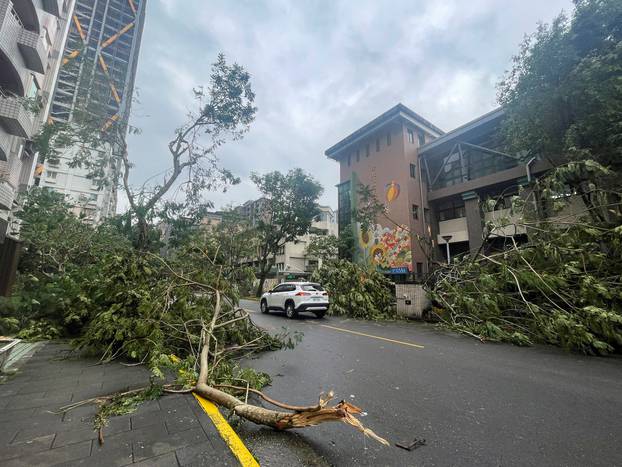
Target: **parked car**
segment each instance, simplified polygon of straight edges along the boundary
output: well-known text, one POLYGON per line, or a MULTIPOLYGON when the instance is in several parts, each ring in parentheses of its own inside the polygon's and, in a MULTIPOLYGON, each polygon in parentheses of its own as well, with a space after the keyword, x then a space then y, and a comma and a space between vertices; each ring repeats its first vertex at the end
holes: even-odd
POLYGON ((261 313, 267 313, 271 310, 284 310, 287 317, 291 319, 296 318, 299 312, 312 312, 319 318, 323 318, 329 307, 329 298, 328 294, 320 284, 308 282, 284 282, 262 295, 260 301, 261 313))

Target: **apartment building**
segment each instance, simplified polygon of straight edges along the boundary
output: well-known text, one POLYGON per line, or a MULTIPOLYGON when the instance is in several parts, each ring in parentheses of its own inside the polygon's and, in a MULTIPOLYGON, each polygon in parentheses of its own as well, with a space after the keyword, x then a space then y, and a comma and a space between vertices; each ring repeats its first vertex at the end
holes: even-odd
POLYGON ((320 213, 317 219, 313 222, 309 233, 298 238, 295 241, 286 243, 280 250, 274 259, 275 271, 278 275, 285 276, 306 276, 323 265, 321 259, 307 255, 307 248, 314 237, 328 235, 338 236, 338 227, 335 212, 328 206, 319 206, 320 213))
MULTIPOLYGON (((101 130, 107 131, 113 124, 120 125, 120 134, 125 135, 127 130, 145 15, 146 0, 76 0, 63 57, 63 62, 54 91, 50 116, 53 121, 71 122, 79 106, 96 103, 99 112, 104 112, 106 120, 101 130)), ((83 216, 87 221, 97 223, 116 213, 118 168, 112 161, 105 169, 106 186, 100 187, 87 177, 88 172, 85 168, 71 167, 69 163, 83 147, 70 147, 56 160, 45 161, 35 184, 63 193, 68 201, 73 204, 75 214, 83 216)), ((103 145, 96 148, 86 148, 95 157, 102 156, 113 161, 120 149, 111 145, 103 145)))
MULTIPOLYGON (((503 109, 497 109, 449 132, 445 133, 404 106, 399 104, 327 150, 324 154, 340 163, 340 183, 338 187, 339 230, 351 229, 356 241, 355 260, 372 265, 398 282, 421 278, 435 261, 450 261, 455 254, 479 251, 484 245, 484 226, 486 221, 504 218, 512 220, 509 206, 511 197, 520 193, 524 196, 530 194, 530 181, 550 168, 547 162, 534 158, 524 162, 520 154, 509 154, 504 151, 499 130, 504 114, 503 109), (377 224, 368 232, 362 232, 360 225, 352 221, 351 214, 358 202, 357 187, 361 183, 374 188, 378 199, 384 203, 387 212, 376 220, 377 224), (481 209, 486 199, 494 199, 496 204, 492 211, 481 209)), ((528 234, 523 227, 511 222, 486 237, 489 245, 511 236, 518 237, 528 234)))
MULTIPOLYGON (((303 277, 307 276, 321 265, 321 260, 307 255, 307 248, 313 237, 321 235, 338 235, 336 214, 330 206, 319 206, 320 214, 313 222, 309 233, 283 245, 275 256, 270 259, 273 265, 272 273, 278 276, 303 277)), ((249 201, 234 209, 242 218, 246 219, 251 226, 256 224, 259 219, 264 215, 265 197, 257 200, 249 201)), ((250 265, 258 267, 258 262, 249 261, 250 265)))
POLYGON ((0 0, 0 294, 6 294, 14 276, 19 250, 18 234, 19 226, 13 215, 19 207, 18 194, 25 191, 33 175, 33 167, 36 155, 31 140, 47 117, 50 106, 50 96, 53 90, 67 33, 68 17, 73 4, 73 0, 0 0))

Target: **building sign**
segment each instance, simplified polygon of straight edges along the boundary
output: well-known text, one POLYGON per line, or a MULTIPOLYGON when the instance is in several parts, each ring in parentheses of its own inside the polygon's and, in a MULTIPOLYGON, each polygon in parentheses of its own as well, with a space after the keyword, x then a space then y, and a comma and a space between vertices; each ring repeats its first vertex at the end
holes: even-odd
POLYGON ((408 274, 408 272, 409 272, 407 267, 399 267, 395 268, 392 268, 388 271, 392 274, 408 274))

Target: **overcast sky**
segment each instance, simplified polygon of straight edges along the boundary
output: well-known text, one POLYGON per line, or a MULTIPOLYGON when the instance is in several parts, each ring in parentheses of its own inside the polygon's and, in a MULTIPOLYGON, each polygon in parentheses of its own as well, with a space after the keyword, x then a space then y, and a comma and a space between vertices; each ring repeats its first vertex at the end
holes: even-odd
MULTIPOLYGON (((255 122, 243 140, 229 143, 219 150, 220 162, 243 180, 224 193, 211 193, 207 196, 218 208, 232 203, 239 204, 258 195, 248 177, 251 171, 263 172, 301 167, 313 175, 326 188, 321 202, 335 208, 338 165, 324 156, 324 150, 400 101, 447 132, 495 107, 495 85, 509 64, 524 34, 534 32, 538 21, 548 22, 563 9, 570 11, 572 0, 409 0, 399 1, 335 0, 317 1, 277 0, 271 1, 149 0, 136 81, 140 102, 133 110, 132 124, 143 129, 142 136, 130 136, 130 156, 136 165, 131 180, 136 185, 168 168, 170 160, 166 144, 193 104, 192 87, 208 82, 210 67, 219 52, 244 66, 251 74, 258 110, 255 122)), ((126 207, 121 199, 119 209, 126 207)))

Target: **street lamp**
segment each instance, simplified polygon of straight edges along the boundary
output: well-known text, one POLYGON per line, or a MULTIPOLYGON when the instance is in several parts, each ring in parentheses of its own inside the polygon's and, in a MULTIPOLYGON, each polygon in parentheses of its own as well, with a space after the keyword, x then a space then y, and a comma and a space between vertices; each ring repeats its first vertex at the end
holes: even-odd
POLYGON ((447 263, 450 264, 450 259, 451 261, 450 254, 449 241, 451 240, 453 236, 451 235, 445 235, 441 237, 445 240, 446 244, 446 249, 447 263))

